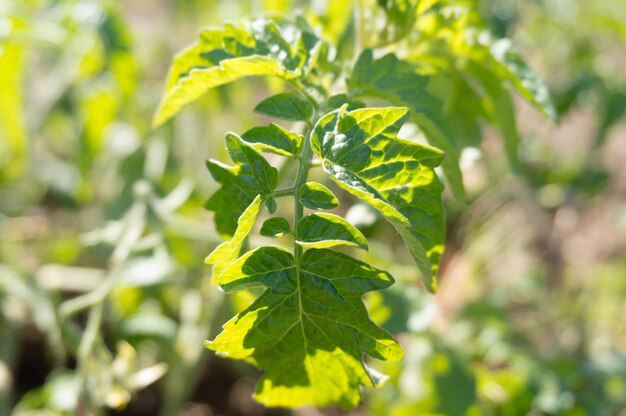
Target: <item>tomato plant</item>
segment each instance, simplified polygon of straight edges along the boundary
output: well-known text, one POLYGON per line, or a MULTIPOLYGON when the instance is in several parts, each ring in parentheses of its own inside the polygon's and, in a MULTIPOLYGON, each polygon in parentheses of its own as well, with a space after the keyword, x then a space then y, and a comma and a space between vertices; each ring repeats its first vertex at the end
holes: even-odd
POLYGON ((622 414, 626 405, 625 249, 626 245, 626 144, 624 140, 626 17, 623 1, 403 0, 304 1, 300 0, 194 0, 159 2, 139 0, 1 0, 0 5, 0 415, 299 415, 622 414), (201 25, 212 25, 175 59, 154 129, 151 125, 174 52, 197 36, 201 25), (257 399, 268 406, 316 403, 320 409, 267 408, 252 399, 258 378, 257 399), (554 110, 545 87, 522 56, 541 72, 554 97, 554 110))
MULTIPOLYGON (((221 186, 205 205, 214 215, 216 229, 226 239, 205 260, 212 265, 214 283, 227 292, 253 290, 258 298, 224 325, 222 332, 205 346, 221 355, 246 361, 265 370, 254 393, 257 400, 268 406, 296 407, 307 404, 355 407, 361 399, 361 386, 376 387, 386 378, 365 363, 365 354, 380 360, 398 360, 403 354, 397 340, 371 320, 362 299, 364 293, 385 289, 395 282, 390 274, 358 259, 357 249, 368 250, 366 236, 339 214, 337 192, 348 192, 353 200, 367 203, 393 226, 415 262, 424 287, 433 293, 437 288, 437 273, 445 242, 445 215, 442 197, 444 187, 436 171, 439 166, 454 197, 463 206, 466 200, 458 157, 464 148, 481 144, 480 124, 486 122, 500 129, 504 148, 513 169, 517 166, 518 139, 510 90, 514 90, 549 117, 556 118, 545 86, 505 39, 494 39, 469 1, 380 1, 375 5, 357 1, 353 34, 330 41, 304 18, 261 18, 204 30, 198 41, 177 55, 172 65, 163 99, 153 122, 158 127, 210 89, 253 75, 282 79, 286 91, 266 98, 255 107, 255 112, 291 123, 287 126, 272 123, 240 133, 226 133, 225 144, 233 166, 214 160, 206 161, 209 172, 221 186), (249 249, 246 239, 261 217, 264 221, 259 233, 278 242, 249 249), (410 121, 421 131, 420 137, 402 138, 402 127, 410 121), (275 213, 284 212, 283 201, 290 201, 289 219, 275 213), (323 171, 320 181, 311 181, 308 175, 315 170, 323 171), (378 30, 373 18, 382 19, 386 24, 378 30)), ((331 21, 335 16, 317 16, 331 21)))

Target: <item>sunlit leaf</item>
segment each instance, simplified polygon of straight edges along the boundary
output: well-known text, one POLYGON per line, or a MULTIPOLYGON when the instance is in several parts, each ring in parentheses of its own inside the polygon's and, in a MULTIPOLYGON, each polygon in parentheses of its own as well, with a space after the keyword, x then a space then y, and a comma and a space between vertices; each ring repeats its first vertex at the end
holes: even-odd
POLYGON ((265 370, 257 386, 255 398, 265 405, 294 407, 309 404, 322 406, 335 403, 347 408, 355 407, 361 397, 360 385, 373 387, 380 383, 380 377, 366 367, 363 361, 364 354, 383 360, 398 360, 402 355, 402 349, 394 339, 370 320, 361 299, 363 293, 386 288, 394 282, 390 275, 343 254, 323 249, 306 250, 297 268, 292 254, 282 248, 269 246, 257 249, 242 256, 221 275, 219 285, 228 292, 253 287, 266 287, 265 291, 252 305, 225 324, 222 333, 206 346, 224 356, 245 360, 265 370))
POLYGON ((372 51, 368 49, 360 55, 353 69, 348 85, 352 94, 356 96, 369 96, 383 99, 393 104, 407 106, 411 109, 411 116, 424 132, 429 143, 443 151, 447 155, 442 164, 442 168, 452 191, 458 201, 464 204, 466 200, 462 176, 458 162, 459 156, 449 123, 443 110, 442 102, 428 91, 429 77, 418 74, 409 63, 401 61, 393 54, 389 54, 379 59, 374 59, 372 51))
POLYGON ((265 221, 262 226, 260 232, 261 235, 269 237, 278 237, 282 236, 286 234, 291 234, 292 232, 289 222, 285 218, 279 217, 274 217, 265 221))
POLYGON ((352 225, 342 218, 336 215, 328 213, 315 213, 301 218, 296 227, 296 233, 297 243, 306 248, 327 248, 340 245, 356 246, 367 250, 367 241, 361 232, 352 225))
POLYGON ((302 142, 302 136, 296 133, 290 131, 276 124, 273 123, 267 126, 255 127, 242 134, 242 139, 260 151, 272 153, 284 156, 294 156, 299 153, 302 142))
MULTIPOLYGON (((26 156, 28 151, 26 126, 23 113, 22 80, 24 72, 23 66, 26 51, 22 46, 0 42, 0 176, 15 177, 23 173, 26 166, 26 156)), ((25 23, 15 19, 12 23, 16 28, 24 27, 25 23)))
POLYGON ((250 22, 244 27, 236 27, 232 25, 226 25, 221 29, 209 29, 202 32, 198 42, 181 53, 176 57, 169 74, 165 94, 154 120, 154 125, 160 125, 176 114, 182 107, 198 98, 210 89, 248 76, 273 76, 289 81, 305 75, 322 47, 320 40, 311 33, 285 21, 258 19, 250 22))
POLYGON ((299 202, 307 208, 314 209, 319 209, 326 210, 333 209, 339 206, 339 201, 331 191, 323 185, 315 182, 307 182, 300 187, 298 194, 299 202))
POLYGON ((292 93, 282 93, 270 97, 264 100, 255 107, 254 111, 261 114, 285 120, 294 121, 308 121, 311 117, 313 113, 313 108, 311 104, 297 95, 292 93))
POLYGON ((223 186, 213 194, 206 204, 206 208, 215 212, 215 222, 217 231, 222 235, 230 238, 236 230, 238 218, 259 194, 265 197, 272 193, 277 184, 278 172, 256 150, 246 143, 237 135, 230 133, 226 135, 226 146, 232 160, 236 163, 236 167, 228 167, 217 161, 211 160, 207 161, 207 167, 214 179, 223 186))
POLYGON ((209 254, 205 260, 206 264, 211 264, 213 273, 212 282, 216 284, 219 276, 226 268, 237 259, 240 253, 244 240, 251 230, 255 222, 263 202, 261 196, 258 194, 252 202, 241 215, 238 220, 236 229, 232 239, 224 242, 218 246, 209 254))
POLYGON ((443 188, 434 171, 444 156, 439 150, 399 138, 396 134, 409 116, 407 108, 364 108, 347 113, 342 109, 323 116, 315 127, 311 138, 314 151, 321 158, 324 170, 343 188, 378 209, 395 227, 403 238, 419 268, 427 288, 433 292, 437 286, 435 276, 445 240, 444 212, 441 195, 443 188))

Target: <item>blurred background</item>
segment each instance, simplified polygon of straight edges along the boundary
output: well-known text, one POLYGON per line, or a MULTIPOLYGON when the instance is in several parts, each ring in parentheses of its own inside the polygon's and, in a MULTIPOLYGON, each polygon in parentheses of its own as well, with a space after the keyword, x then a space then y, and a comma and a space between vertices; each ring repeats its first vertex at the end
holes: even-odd
POLYGON ((328 27, 350 25, 351 2, 252 0, 17 0, 0 2, 0 415, 63 415, 100 413, 114 415, 466 415, 626 415, 626 0, 537 0, 475 0, 492 33, 510 38, 548 85, 561 120, 556 126, 522 101, 516 102, 517 124, 522 139, 518 172, 512 173, 494 129, 483 126, 484 145, 464 151, 462 163, 470 204, 464 210, 447 198, 448 240, 440 275, 442 289, 433 297, 415 285, 415 269, 397 237, 366 206, 354 205, 346 215, 368 235, 371 249, 365 259, 395 276, 399 284, 366 299, 373 318, 399 337, 406 351, 402 363, 372 363, 392 377, 382 389, 367 391, 363 405, 351 412, 334 409, 267 410, 250 399, 258 372, 249 365, 217 358, 202 346, 231 315, 251 301, 244 295, 224 297, 211 283, 203 258, 220 241, 204 202, 217 187, 203 165, 208 157, 227 160, 222 139, 226 131, 242 132, 262 121, 251 108, 282 85, 253 79, 215 89, 164 127, 153 131, 150 126, 173 54, 194 41, 201 27, 268 13, 308 13, 328 27))

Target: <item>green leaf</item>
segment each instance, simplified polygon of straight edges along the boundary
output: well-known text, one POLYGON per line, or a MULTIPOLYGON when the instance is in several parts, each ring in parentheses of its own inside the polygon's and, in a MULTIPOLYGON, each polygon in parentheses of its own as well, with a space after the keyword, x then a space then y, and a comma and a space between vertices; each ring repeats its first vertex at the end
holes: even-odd
POLYGON ((483 66, 493 73, 493 82, 499 83, 502 88, 507 82, 525 99, 553 121, 557 121, 558 117, 548 90, 537 73, 530 68, 520 55, 513 49, 511 40, 506 38, 498 39, 491 34, 476 7, 458 8, 445 6, 434 7, 430 10, 438 14, 440 27, 435 36, 448 50, 439 52, 439 54, 446 55, 446 59, 452 62, 459 72, 464 72, 466 63, 472 61, 483 66), (456 32, 457 36, 450 36, 451 31, 456 32))
POLYGON ((418 0, 377 0, 377 5, 385 11, 386 19, 379 36, 384 44, 395 42, 403 38, 409 34, 415 23, 417 8, 421 1, 418 0))
POLYGON ((532 104, 545 115, 553 121, 558 121, 558 116, 553 104, 548 90, 541 79, 535 71, 531 69, 517 52, 513 50, 510 39, 500 39, 495 41, 483 34, 478 37, 479 41, 489 48, 490 55, 493 59, 495 68, 500 77, 509 81, 522 97, 532 104))
POLYGON ((159 126, 176 114, 184 106, 200 97, 210 89, 248 76, 273 76, 289 81, 305 76, 312 66, 323 46, 320 40, 310 32, 285 21, 258 19, 250 22, 241 28, 226 24, 222 29, 209 29, 202 32, 199 41, 178 55, 175 59, 169 73, 164 97, 155 116, 154 125, 159 126))
POLYGON ((483 100, 483 106, 486 110, 490 119, 500 130, 504 144, 504 148, 509 162, 513 170, 519 170, 519 163, 518 150, 521 141, 517 130, 514 105, 508 90, 502 84, 494 74, 482 66, 480 63, 468 63, 467 69, 477 83, 482 87, 487 98, 483 100))
POLYGON ((251 230, 255 222, 263 202, 261 196, 257 195, 253 201, 246 209, 238 219, 237 228, 231 240, 224 242, 215 248, 205 259, 205 263, 213 265, 213 275, 212 279, 213 285, 217 283, 219 275, 232 263, 239 257, 243 242, 251 230))
POLYGON ((341 108, 344 104, 348 104, 348 110, 352 110, 360 108, 363 108, 367 106, 363 101, 356 99, 346 94, 338 94, 330 97, 325 101, 323 109, 327 112, 341 108))
POLYGON ((403 238, 419 268, 427 288, 433 292, 436 288, 435 276, 445 241, 445 222, 441 195, 443 188, 434 171, 443 159, 443 153, 436 149, 396 137, 397 133, 409 116, 407 108, 363 108, 347 113, 342 109, 329 113, 320 119, 312 132, 311 141, 314 152, 322 159, 322 166, 338 185, 379 210, 394 226, 403 238))
POLYGON ((329 189, 323 185, 315 182, 309 182, 302 185, 299 190, 298 195, 299 202, 305 207, 311 209, 318 209, 327 210, 337 208, 339 205, 339 201, 329 189))
POLYGON ((273 192, 277 185, 278 173, 254 148, 247 144, 237 135, 229 132, 226 136, 226 146, 232 160, 236 163, 236 167, 228 167, 217 161, 211 160, 207 161, 207 167, 214 179, 222 185, 220 189, 212 195, 206 204, 206 208, 215 212, 215 222, 217 231, 226 238, 230 238, 236 230, 238 218, 259 193, 265 200, 273 192))
POLYGON ((368 49, 362 52, 354 66, 351 77, 348 82, 348 86, 352 95, 359 96, 369 96, 383 99, 395 105, 408 106, 412 112, 412 117, 424 132, 430 144, 442 150, 447 155, 442 164, 442 168, 452 192, 459 203, 466 205, 466 199, 461 170, 459 166, 459 155, 451 129, 440 99, 431 94, 428 89, 431 79, 427 76, 416 73, 414 67, 410 64, 400 60, 393 54, 389 54, 379 59, 374 60, 372 51, 368 49))
POLYGON ((437 82, 449 89, 446 105, 446 114, 458 148, 462 149, 466 147, 480 147, 483 139, 482 132, 479 122, 489 118, 484 108, 484 103, 479 95, 470 85, 475 80, 469 79, 463 74, 445 71, 437 76, 437 82))
POLYGON ((279 217, 274 217, 265 221, 262 226, 260 232, 261 235, 269 237, 280 237, 286 234, 291 234, 292 232, 289 222, 285 218, 279 217))
POLYGON ((269 197, 266 202, 266 207, 269 213, 273 214, 276 210, 277 208, 277 204, 275 198, 271 197, 269 197))
POLYGON ((402 355, 402 349, 392 336, 371 321, 361 298, 364 293, 386 288, 394 282, 390 275, 346 255, 323 249, 308 250, 302 255, 300 265, 296 267, 292 254, 280 247, 262 247, 247 253, 230 266, 220 277, 219 284, 226 292, 253 287, 266 287, 265 291, 252 305, 225 324, 221 333, 205 346, 224 356, 247 361, 265 370, 256 388, 255 398, 266 406, 296 407, 308 404, 319 406, 338 404, 348 409, 357 405, 361 397, 360 385, 374 387, 381 382, 381 378, 364 365, 363 353, 382 360, 399 360, 402 355))
POLYGON ((356 246, 363 249, 367 249, 367 241, 361 232, 352 225, 342 218, 336 215, 328 213, 315 213, 300 219, 296 226, 296 233, 297 243, 301 246, 307 248, 327 248, 339 245, 356 246))
POLYGON ((292 157, 298 155, 300 151, 302 143, 302 136, 296 133, 290 131, 276 124, 273 123, 267 126, 255 127, 249 130, 242 135, 242 139, 260 151, 272 153, 284 156, 292 157))
MULTIPOLYGON (((23 173, 26 167, 28 148, 28 140, 25 120, 23 112, 23 93, 22 88, 24 73, 25 49, 18 44, 4 43, 0 42, 0 89, 0 179, 17 177, 23 173)), ((26 24, 15 18, 11 18, 7 21, 6 29, 22 29, 26 24)))
POLYGON ((255 107, 254 111, 258 113, 285 120, 294 121, 308 121, 313 114, 313 107, 309 102, 292 93, 282 93, 270 97, 264 100, 255 107))

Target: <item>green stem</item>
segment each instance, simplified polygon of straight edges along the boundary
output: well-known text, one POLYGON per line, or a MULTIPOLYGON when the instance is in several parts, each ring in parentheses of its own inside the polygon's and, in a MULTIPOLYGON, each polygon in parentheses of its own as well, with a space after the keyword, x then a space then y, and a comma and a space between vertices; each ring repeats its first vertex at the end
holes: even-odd
POLYGON ((295 188, 293 187, 289 187, 287 188, 279 189, 273 192, 271 196, 275 198, 278 198, 287 196, 291 196, 295 194, 295 188))
MULTIPOLYGON (((294 222, 293 226, 296 231, 297 225, 304 215, 304 207, 299 200, 299 191, 302 185, 306 182, 313 154, 310 142, 312 129, 312 122, 308 122, 304 143, 304 147, 301 153, 300 162, 294 184, 294 222)), ((293 241, 294 262, 295 264, 299 311, 302 312, 303 308, 302 301, 302 287, 300 267, 300 260, 303 252, 302 248, 297 242, 298 237, 296 232, 293 241)), ((300 324, 303 338, 305 341, 305 350, 306 348, 306 338, 303 324, 301 316, 300 324)))
MULTIPOLYGON (((293 188, 294 202, 294 230, 298 222, 303 217, 304 207, 299 201, 299 192, 300 188, 306 181, 308 176, 308 172, 311 166, 311 162, 313 154, 310 142, 310 135, 311 129, 307 129, 307 135, 304 141, 304 147, 301 154, 301 158, 293 188)), ((294 256, 296 264, 298 264, 299 258, 302 253, 302 249, 294 240, 294 256)))

